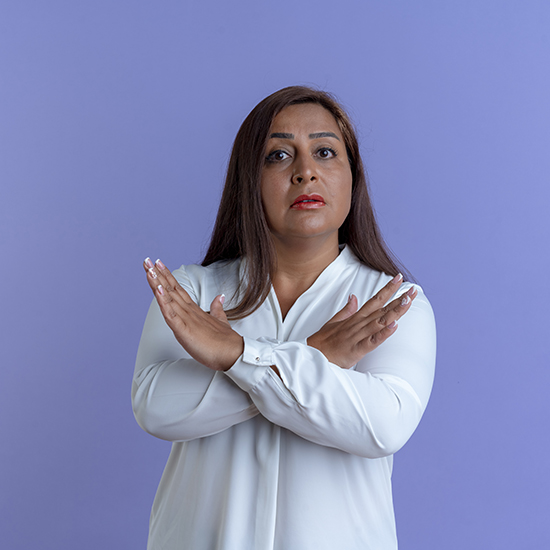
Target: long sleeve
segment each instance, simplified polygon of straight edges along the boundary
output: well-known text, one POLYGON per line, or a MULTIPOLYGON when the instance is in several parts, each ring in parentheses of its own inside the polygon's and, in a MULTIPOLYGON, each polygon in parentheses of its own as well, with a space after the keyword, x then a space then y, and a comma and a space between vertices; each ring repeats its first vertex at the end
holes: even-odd
MULTIPOLYGON (((215 373, 190 358, 173 336, 155 303, 150 307, 140 343, 132 391, 135 415, 142 428, 159 437, 174 441, 152 509, 149 545, 153 548, 192 548, 198 550, 329 548, 396 549, 397 545, 391 490, 392 454, 403 445, 416 427, 428 401, 434 373, 435 331, 432 309, 421 290, 407 313, 400 319, 397 331, 384 343, 348 371, 330 363, 322 353, 307 345, 307 338, 321 328, 344 304, 352 291, 363 304, 390 280, 389 276, 364 266, 346 246, 338 257, 296 301, 283 319, 274 288, 255 312, 231 324, 245 339, 244 353, 228 371, 215 373), (270 366, 277 365, 281 379, 270 366)), ((226 308, 236 304, 237 290, 247 274, 240 259, 205 266, 186 266, 173 274, 203 310, 207 310, 213 298, 223 292, 227 297, 226 308)), ((401 293, 411 285, 402 285, 401 293)))
POLYGON ((346 370, 330 363, 322 353, 303 342, 282 342, 266 338, 254 340, 245 338, 245 353, 226 374, 247 392, 261 414, 274 423, 288 429, 310 441, 369 458, 377 458, 395 453, 409 438, 418 424, 426 406, 432 386, 435 362, 435 324, 432 308, 420 288, 419 293, 408 313, 399 321, 398 330, 383 344, 360 361, 354 369, 346 370), (276 375, 270 365, 276 365, 282 377, 276 375))
MULTIPOLYGON (((258 412, 250 397, 220 372, 214 372, 191 358, 175 338, 164 320, 157 303, 154 299, 146 319, 138 351, 132 387, 132 405, 137 422, 145 431, 159 438, 174 441, 185 441, 212 435, 255 416, 258 412)), ((177 279, 197 302, 196 296, 188 278, 180 272, 177 279)))

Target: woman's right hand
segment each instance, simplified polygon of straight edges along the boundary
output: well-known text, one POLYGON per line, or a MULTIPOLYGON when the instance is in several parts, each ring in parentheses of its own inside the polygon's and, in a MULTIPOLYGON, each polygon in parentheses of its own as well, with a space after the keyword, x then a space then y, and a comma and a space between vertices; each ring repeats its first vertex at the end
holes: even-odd
POLYGON ((356 296, 351 295, 346 305, 317 332, 307 339, 307 344, 321 351, 330 362, 343 368, 347 369, 353 366, 368 353, 374 350, 394 333, 397 329, 397 320, 407 312, 417 294, 416 288, 412 287, 406 293, 384 306, 387 301, 398 289, 402 281, 400 273, 359 309, 356 296))
POLYGON ((231 328, 223 309, 223 295, 216 296, 212 302, 209 313, 202 310, 176 280, 167 267, 159 259, 154 265, 148 257, 143 265, 147 275, 147 279, 154 294, 167 324, 173 332, 176 339, 192 357, 205 366, 213 370, 228 370, 244 351, 244 339, 231 328))

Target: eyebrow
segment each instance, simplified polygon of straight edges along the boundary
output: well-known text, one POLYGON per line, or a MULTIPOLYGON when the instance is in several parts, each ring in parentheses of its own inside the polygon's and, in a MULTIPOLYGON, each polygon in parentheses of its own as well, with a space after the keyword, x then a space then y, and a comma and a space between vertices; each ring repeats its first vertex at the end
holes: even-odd
POLYGON ((317 133, 309 134, 309 138, 311 139, 315 139, 327 137, 330 137, 338 139, 340 141, 337 135, 332 132, 319 132, 317 133))
POLYGON ((294 134, 288 133, 282 133, 276 132, 278 133, 272 133, 270 136, 270 138, 293 139, 295 138, 294 134))
MULTIPOLYGON (((308 134, 310 139, 316 139, 326 137, 331 137, 339 140, 338 136, 332 132, 319 132, 317 133, 308 134)), ((294 134, 288 133, 276 132, 278 133, 273 133, 269 136, 270 138, 293 139, 295 138, 294 134)))

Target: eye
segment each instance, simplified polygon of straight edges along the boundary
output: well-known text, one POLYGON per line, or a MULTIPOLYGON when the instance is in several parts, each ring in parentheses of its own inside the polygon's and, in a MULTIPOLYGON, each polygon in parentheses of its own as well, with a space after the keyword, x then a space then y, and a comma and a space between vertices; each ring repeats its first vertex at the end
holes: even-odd
POLYGON ((266 162, 272 162, 270 163, 279 162, 285 160, 291 156, 286 152, 282 150, 276 150, 272 152, 265 158, 266 162))
POLYGON ((337 154, 332 148, 326 147, 322 147, 317 151, 317 155, 321 158, 323 159, 327 159, 332 158, 337 156, 337 154))

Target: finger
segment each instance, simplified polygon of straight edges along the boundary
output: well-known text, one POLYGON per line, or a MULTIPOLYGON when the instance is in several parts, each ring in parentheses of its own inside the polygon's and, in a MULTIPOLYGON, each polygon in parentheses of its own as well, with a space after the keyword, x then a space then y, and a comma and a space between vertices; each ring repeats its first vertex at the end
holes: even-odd
POLYGON ((210 315, 215 318, 225 323, 229 323, 228 322, 223 306, 225 300, 225 296, 226 295, 222 294, 215 297, 211 304, 210 309, 210 315))
POLYGON ((143 261, 143 266, 146 272, 147 278, 148 281, 154 290, 159 283, 158 278, 158 274, 153 263, 149 256, 143 261))
POLYGON ((143 264, 147 274, 147 278, 151 288, 154 293, 158 285, 162 285, 165 292, 170 294, 172 298, 181 304, 188 303, 186 304, 194 303, 191 299, 189 295, 181 286, 169 270, 160 259, 154 263, 147 257, 143 264))
POLYGON ((407 290, 407 291, 396 298, 389 303, 384 309, 387 311, 395 309, 395 310, 400 311, 407 306, 409 306, 416 297, 418 293, 417 288, 413 286, 407 290))
POLYGON ((160 283, 154 290, 154 293, 161 311, 168 325, 174 330, 174 327, 179 323, 183 321, 184 316, 181 315, 181 306, 169 295, 160 283))
POLYGON ((417 295, 417 291, 415 287, 411 287, 408 291, 397 298, 384 307, 374 312, 364 319, 363 327, 373 333, 382 328, 397 320, 405 314, 411 306, 412 302, 417 295))
POLYGON ((154 288, 160 284, 163 284, 164 291, 172 291, 178 284, 176 280, 174 286, 168 278, 171 273, 161 261, 159 258, 154 264, 149 257, 145 259, 143 264, 146 271, 148 279, 153 287, 154 288))
POLYGON ((382 308, 390 298, 398 289, 403 279, 401 272, 388 283, 361 307, 359 311, 364 315, 370 315, 372 312, 382 308))
POLYGON ((356 312, 358 308, 358 303, 357 298, 354 294, 350 294, 347 302, 345 306, 339 311, 329 320, 327 324, 334 322, 342 321, 348 318, 356 312))
POLYGON ((378 331, 366 338, 361 342, 360 341, 360 346, 364 348, 365 354, 375 349, 379 346, 392 335, 395 333, 398 327, 398 321, 393 321, 388 325, 383 328, 384 329, 378 331))
POLYGON ((143 262, 143 266, 149 281, 149 275, 152 269, 153 270, 154 269, 154 265, 149 256, 143 262))
POLYGON ((155 270, 154 265, 150 258, 148 257, 143 261, 143 266, 146 272, 147 280, 154 294, 156 291, 156 289, 160 283, 158 276, 155 270))
POLYGON ((191 298, 187 292, 179 283, 168 268, 167 268, 159 258, 155 263, 155 267, 159 276, 162 280, 163 276, 165 281, 165 286, 168 292, 174 291, 183 299, 185 303, 195 303, 191 298))
POLYGON ((148 257, 144 260, 143 265, 143 266, 146 272, 147 270, 153 267, 153 263, 150 258, 151 257, 148 257))
POLYGON ((170 316, 175 316, 173 303, 169 312, 165 307, 163 310, 162 305, 172 302, 176 303, 184 307, 187 302, 176 291, 176 287, 167 280, 167 275, 169 271, 158 259, 155 264, 147 257, 143 264, 147 274, 147 280, 156 298, 167 321, 170 316), (162 288, 162 292, 159 294, 158 288, 162 288), (159 299, 162 294, 163 300, 159 299))

